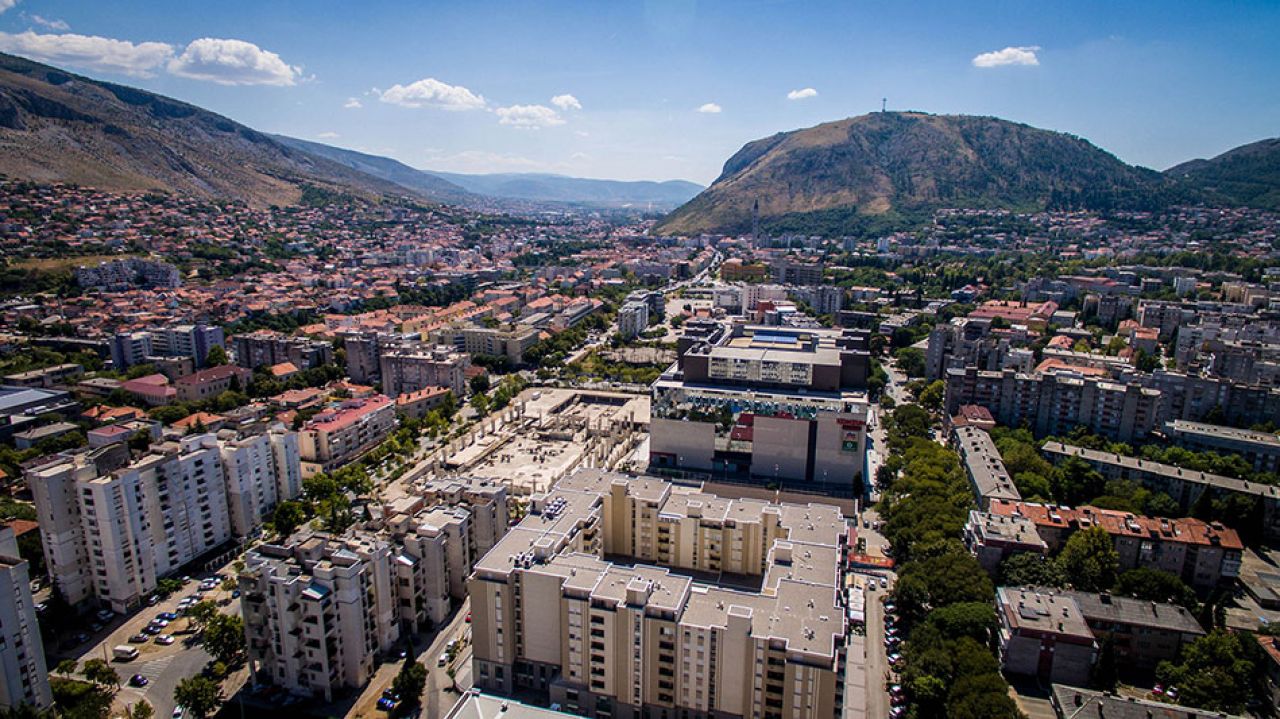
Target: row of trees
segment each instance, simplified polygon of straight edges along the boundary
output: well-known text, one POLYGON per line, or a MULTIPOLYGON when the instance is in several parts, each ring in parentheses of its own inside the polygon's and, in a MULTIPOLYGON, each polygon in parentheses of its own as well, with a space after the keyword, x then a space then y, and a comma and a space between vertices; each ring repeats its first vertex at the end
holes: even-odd
POLYGON ((1022 715, 1010 697, 993 650, 997 624, 993 607, 994 587, 989 577, 959 540, 972 500, 958 455, 930 439, 932 423, 929 413, 916 404, 898 406, 885 420, 888 433, 889 470, 880 476, 887 486, 880 506, 884 534, 890 541, 899 564, 898 581, 892 594, 905 634, 903 680, 914 716, 947 719, 1016 719, 1022 715))

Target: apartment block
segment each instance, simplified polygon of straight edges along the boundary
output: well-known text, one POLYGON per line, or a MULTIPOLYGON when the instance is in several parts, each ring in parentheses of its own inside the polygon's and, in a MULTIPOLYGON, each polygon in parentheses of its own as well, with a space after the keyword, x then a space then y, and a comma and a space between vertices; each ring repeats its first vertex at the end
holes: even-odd
POLYGON ((226 391, 236 388, 244 389, 252 378, 252 371, 231 364, 199 370, 191 374, 178 378, 173 384, 179 401, 188 402, 197 402, 214 398, 226 391))
POLYGON ((399 395, 395 400, 397 413, 408 417, 420 419, 433 409, 443 406, 453 395, 450 389, 442 387, 429 387, 420 390, 399 395))
POLYGON ((300 369, 308 369, 333 362, 332 344, 326 341, 316 340, 305 337, 296 337, 269 330, 259 330, 254 332, 234 336, 232 340, 235 351, 235 359, 238 366, 250 369, 289 362, 300 369))
POLYGON ((959 455, 968 477, 972 491, 979 506, 985 511, 993 500, 1020 500, 1021 496, 1006 469, 998 449, 988 433, 976 426, 962 425, 954 428, 952 432, 952 442, 959 455))
POLYGON ((779 260, 771 264, 772 278, 775 283, 787 285, 821 285, 823 281, 824 264, 818 263, 805 263, 786 260, 779 260))
POLYGON ((1120 571, 1141 568, 1149 568, 1173 574, 1200 592, 1208 592, 1224 582, 1230 583, 1239 575, 1244 547, 1237 532, 1219 523, 1209 523, 1189 517, 1173 519, 1142 516, 1120 511, 1087 507, 1073 508, 1026 502, 992 502, 989 510, 992 515, 1024 518, 1034 524, 1037 532, 1052 552, 1060 550, 1075 531, 1099 526, 1110 535, 1119 556, 1120 571))
POLYGON ((625 340, 633 339, 648 329, 649 313, 647 304, 640 302, 628 302, 622 306, 618 313, 617 319, 618 331, 620 337, 625 340))
POLYGON ((1022 552, 1032 552, 1043 556, 1048 553, 1048 546, 1039 534, 1035 523, 1025 516, 1014 514, 995 514, 971 509, 964 531, 964 541, 966 546, 986 571, 993 576, 997 575, 1000 563, 1011 555, 1022 552))
POLYGON ((432 387, 447 387, 458 397, 465 397, 466 385, 465 371, 471 364, 468 356, 443 346, 430 346, 417 343, 404 343, 399 345, 383 348, 380 357, 380 374, 383 393, 391 397, 432 387))
POLYGON ((151 453, 130 464, 127 446, 117 443, 87 452, 62 454, 28 468, 24 472, 35 502, 49 575, 69 604, 79 604, 92 598, 120 613, 138 606, 154 592, 157 579, 183 571, 187 566, 228 546, 234 538, 256 534, 262 519, 279 499, 295 497, 301 492, 301 468, 296 434, 278 426, 256 436, 239 436, 230 430, 196 435, 152 445, 151 453))
POLYGON ((447 619, 452 608, 467 597, 467 579, 476 563, 507 532, 507 494, 504 486, 490 479, 433 479, 421 488, 423 493, 404 498, 382 508, 383 520, 372 523, 393 541, 395 555, 393 564, 400 621, 416 632, 438 626, 447 619))
POLYGON ((1196 451, 1208 451, 1239 456, 1252 465, 1255 471, 1270 473, 1280 472, 1280 434, 1181 420, 1175 420, 1164 425, 1162 432, 1170 441, 1182 447, 1196 451))
POLYGON ((346 400, 338 408, 327 410, 316 415, 304 425, 299 434, 299 449, 303 464, 303 475, 308 476, 333 470, 353 461, 385 439, 396 428, 395 403, 386 396, 377 395, 370 398, 346 400))
POLYGON ((263 521, 274 509, 279 502, 296 499, 301 493, 301 458, 297 433, 287 430, 280 424, 261 434, 238 437, 230 429, 218 433, 221 458, 226 475, 228 509, 233 534, 239 538, 258 534, 263 521))
POLYGON ((1135 382, 1123 383, 1069 371, 1023 373, 1009 369, 993 372, 967 367, 946 369, 945 411, 951 416, 963 405, 979 405, 987 408, 1000 424, 1008 426, 1029 426, 1036 435, 1065 435, 1079 425, 1097 434, 1122 442, 1145 439, 1159 424, 1161 392, 1135 382))
POLYGON ((1205 491, 1211 492, 1211 499, 1219 499, 1230 494, 1242 494, 1258 503, 1264 532, 1268 538, 1280 537, 1280 487, 1201 472, 1133 457, 1068 445, 1058 442, 1047 442, 1040 450, 1050 461, 1057 463, 1071 457, 1076 457, 1088 463, 1109 480, 1119 479, 1133 481, 1150 490, 1164 492, 1178 502, 1183 511, 1189 511, 1205 491))
POLYGON ((845 521, 837 508, 823 505, 783 505, 751 500, 728 500, 648 477, 631 477, 582 468, 533 501, 529 515, 478 562, 470 581, 476 686, 507 694, 518 688, 540 692, 569 711, 588 716, 811 717, 841 715, 843 708, 845 622, 842 587, 842 557, 847 541, 845 521), (742 574, 760 580, 759 591, 731 589, 690 579, 689 570, 742 574), (626 557, 626 564, 606 561, 605 557, 626 557))
POLYGON ((999 587, 996 593, 996 610, 999 626, 999 655, 1003 671, 1010 674, 1032 677, 1045 681, 1075 685, 1087 685, 1098 649, 1098 645, 1076 601, 1054 590, 1033 588, 999 587))
POLYGON ((388 542, 360 531, 339 538, 317 533, 295 537, 284 544, 260 544, 245 555, 245 567, 239 577, 249 668, 256 680, 331 702, 338 691, 363 687, 373 675, 376 660, 396 648, 401 631, 393 589, 392 548, 388 542))
POLYGON ((513 326, 495 327, 471 326, 453 327, 437 330, 431 336, 433 342, 454 347, 459 351, 474 355, 485 355, 508 358, 512 364, 519 365, 524 363, 523 353, 535 345, 541 339, 541 331, 535 327, 523 324, 518 324, 513 326))
POLYGON ((90 451, 54 456, 27 467, 24 473, 35 504, 48 575, 57 586, 68 603, 75 605, 95 595, 79 505, 80 484, 125 466, 129 461, 129 450, 123 445, 113 445, 90 451))
POLYGON ((40 630, 30 589, 29 563, 20 557, 14 529, 0 526, 0 710, 15 710, 23 704, 33 709, 45 709, 51 707, 52 699, 40 630))
POLYGON ((1181 606, 1101 593, 1066 591, 1062 595, 1075 601, 1090 630, 1101 645, 1110 640, 1114 650, 1117 665, 1124 675, 1132 671, 1151 672, 1161 660, 1176 660, 1182 647, 1203 636, 1205 632, 1192 615, 1181 606))

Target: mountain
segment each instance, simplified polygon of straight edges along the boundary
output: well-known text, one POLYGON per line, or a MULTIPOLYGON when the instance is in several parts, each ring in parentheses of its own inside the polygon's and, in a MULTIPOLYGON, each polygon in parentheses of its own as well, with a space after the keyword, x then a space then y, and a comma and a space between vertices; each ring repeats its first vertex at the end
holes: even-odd
POLYGON ((916 112, 890 112, 865 115, 785 133, 748 143, 727 161, 719 178, 706 190, 665 218, 655 231, 664 233, 743 232, 752 228, 753 205, 758 202, 761 224, 773 231, 848 232, 906 226, 925 220, 938 207, 1006 208, 1026 211, 1065 206, 1094 208, 1151 206, 1171 201, 1176 194, 1158 172, 1129 165, 1080 138, 990 117, 933 115, 916 112))
POLYGON ((1207 200, 1232 205, 1242 205, 1280 210, 1280 138, 1272 138, 1237 147, 1211 159, 1197 159, 1177 165, 1165 171, 1164 175, 1175 183, 1201 191, 1207 200))
POLYGON ((439 176, 419 170, 393 159, 275 134, 273 139, 287 146, 337 163, 360 172, 419 192, 442 201, 461 203, 473 199, 466 189, 439 176))
POLYGON ((276 140, 288 146, 325 158, 370 175, 452 202, 473 202, 480 196, 496 199, 602 207, 616 207, 653 204, 659 210, 671 209, 689 200, 704 188, 700 185, 683 181, 621 181, 578 178, 552 174, 522 173, 466 174, 419 170, 392 159, 284 136, 273 136, 276 140))
POLYGON ((438 172, 430 173, 473 192, 499 198, 596 206, 628 206, 653 204, 657 209, 670 209, 686 202, 703 190, 703 186, 690 182, 678 180, 657 182, 651 181, 625 181, 579 178, 553 174, 529 173, 467 174, 438 172))
POLYGON ((410 192, 404 187, 335 161, 282 144, 265 134, 198 107, 146 91, 87 78, 10 55, 0 54, 0 174, 41 182, 66 182, 116 191, 160 190, 201 197, 242 200, 256 206, 298 203, 307 188, 372 197, 414 194, 433 200, 432 192, 410 192))

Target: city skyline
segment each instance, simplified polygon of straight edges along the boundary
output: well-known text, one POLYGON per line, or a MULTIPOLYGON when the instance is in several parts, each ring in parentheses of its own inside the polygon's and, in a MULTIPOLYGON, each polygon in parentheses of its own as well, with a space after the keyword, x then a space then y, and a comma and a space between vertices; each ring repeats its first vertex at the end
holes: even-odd
POLYGON ((261 130, 392 157, 420 169, 465 172, 545 172, 610 179, 688 179, 708 185, 743 143, 779 132, 878 110, 882 107, 939 113, 991 115, 1081 136, 1129 163, 1159 169, 1273 135, 1280 94, 1249 81, 1273 73, 1278 63, 1268 41, 1280 24, 1280 8, 1250 2, 1224 10, 1198 4, 1109 6, 1098 4, 1023 8, 992 2, 961 10, 930 2, 909 9, 828 4, 651 2, 599 7, 570 3, 514 8, 440 5, 422 8, 385 2, 362 14, 327 3, 319 6, 231 4, 212 9, 127 1, 105 9, 84 3, 16 0, 0 14, 0 50, 98 77, 161 92, 219 112, 261 130))

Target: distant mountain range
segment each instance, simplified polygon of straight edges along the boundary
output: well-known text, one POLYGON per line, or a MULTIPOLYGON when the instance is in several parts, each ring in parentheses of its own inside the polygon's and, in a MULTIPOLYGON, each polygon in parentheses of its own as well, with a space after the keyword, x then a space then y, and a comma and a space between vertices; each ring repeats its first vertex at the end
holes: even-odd
POLYGON ((928 220, 936 208, 1002 208, 1025 211, 1053 208, 1156 208, 1179 202, 1207 202, 1280 208, 1280 141, 1270 140, 1238 148, 1211 160, 1196 160, 1163 173, 1128 165, 1081 138, 990 117, 933 115, 915 112, 887 112, 861 116, 776 135, 748 143, 725 163, 722 174, 709 188, 665 218, 655 231, 676 234, 750 231, 757 213, 762 227, 775 232, 853 233, 910 228, 928 220))
POLYGON ((658 211, 669 210, 687 201, 704 189, 703 185, 677 180, 663 182, 599 180, 538 173, 462 174, 416 169, 392 159, 284 136, 274 136, 275 140, 289 146, 336 162, 387 181, 427 193, 443 201, 463 201, 468 194, 492 198, 572 205, 611 207, 651 206, 658 211))

